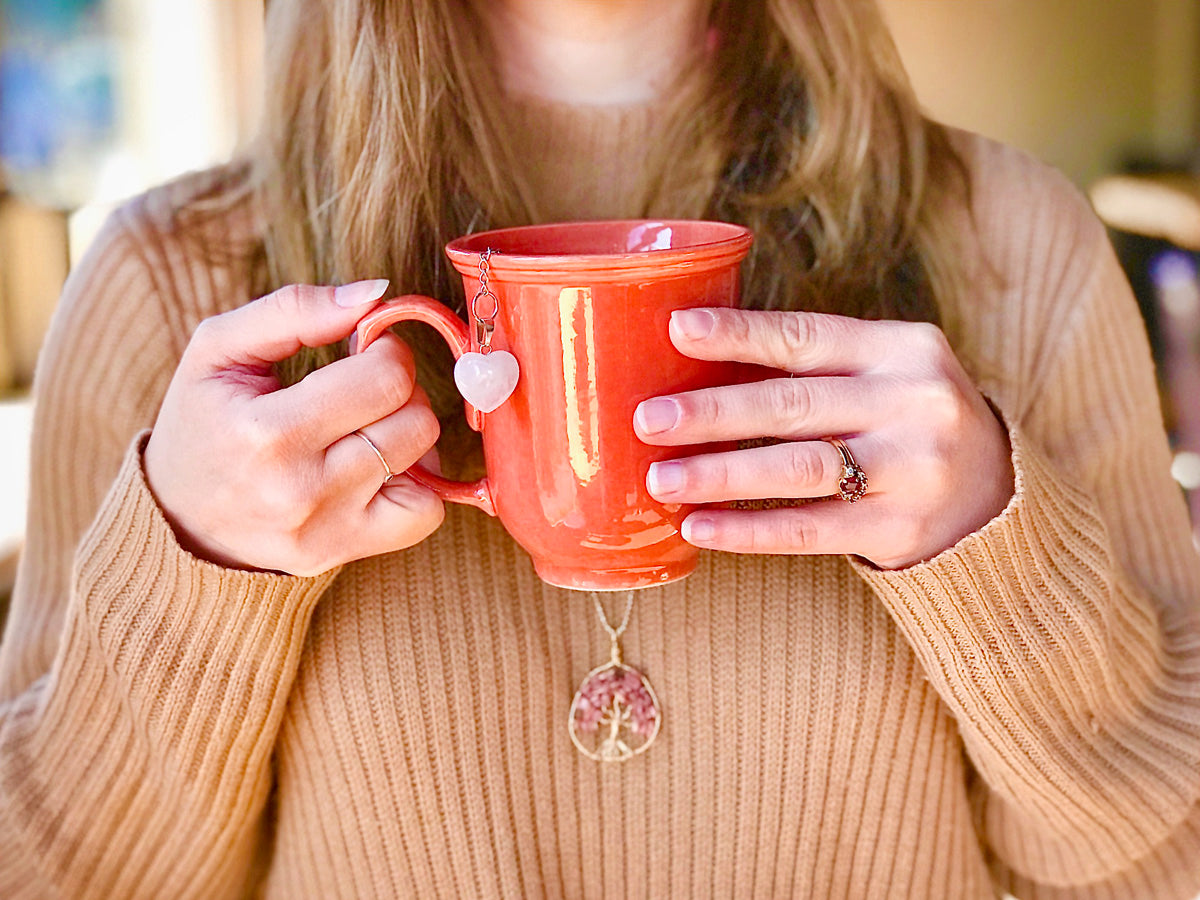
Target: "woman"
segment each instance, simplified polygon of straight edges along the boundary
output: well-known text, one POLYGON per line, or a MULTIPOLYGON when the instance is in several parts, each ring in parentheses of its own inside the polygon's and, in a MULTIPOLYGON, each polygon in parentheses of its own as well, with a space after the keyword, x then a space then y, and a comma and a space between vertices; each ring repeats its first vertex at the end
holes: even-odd
POLYGON ((268 113, 262 139, 242 163, 155 191, 123 208, 69 284, 40 369, 29 542, 0 660, 5 702, 0 740, 0 884, 11 897, 697 896, 1191 898, 1200 890, 1200 571, 1168 460, 1141 323, 1101 228, 1065 181, 1020 154, 921 119, 874 6, 857 0, 458 3, 273 0, 268 113), (683 354, 774 366, 783 378, 646 401, 634 424, 644 441, 676 446, 729 437, 747 444, 727 456, 685 456, 650 473, 656 495, 687 502, 823 499, 693 512, 684 535, 709 552, 689 579, 637 596, 622 645, 659 691, 666 721, 656 744, 628 764, 602 765, 575 752, 564 724, 573 689, 609 646, 588 598, 544 586, 495 520, 441 503, 397 472, 431 451, 443 413, 442 465, 470 469, 474 454, 429 335, 384 338, 358 357, 311 349, 341 343, 387 287, 453 297, 441 243, 469 230, 531 221, 644 215, 723 218, 752 226, 758 242, 745 271, 745 310, 677 315, 670 334, 683 354), (857 503, 838 497, 842 459, 835 436, 869 482, 857 503))

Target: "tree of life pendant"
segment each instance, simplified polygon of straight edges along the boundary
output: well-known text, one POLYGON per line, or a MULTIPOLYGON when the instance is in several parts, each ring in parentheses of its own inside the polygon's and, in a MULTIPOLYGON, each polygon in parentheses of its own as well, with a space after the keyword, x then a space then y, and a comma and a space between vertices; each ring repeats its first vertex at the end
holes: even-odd
POLYGON ((657 698, 649 682, 641 672, 623 663, 619 639, 628 622, 630 605, 627 606, 624 620, 616 630, 610 626, 597 597, 592 596, 611 641, 610 661, 594 669, 587 674, 574 696, 569 713, 568 727, 571 739, 578 750, 590 759, 603 762, 624 762, 647 750, 658 735, 662 719, 657 698))

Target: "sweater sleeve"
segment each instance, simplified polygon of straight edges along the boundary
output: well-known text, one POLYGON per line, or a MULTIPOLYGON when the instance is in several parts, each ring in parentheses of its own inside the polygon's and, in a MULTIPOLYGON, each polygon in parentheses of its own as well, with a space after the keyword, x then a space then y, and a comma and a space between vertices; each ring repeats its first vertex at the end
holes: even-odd
POLYGON ((28 537, 0 656, 0 895, 8 898, 85 897, 232 897, 241 894, 256 855, 262 811, 271 786, 271 753, 312 610, 334 573, 310 579, 226 570, 191 557, 178 546, 142 475, 141 448, 186 337, 162 298, 180 285, 136 206, 119 211, 68 281, 38 366, 28 537))
POLYGON ((999 517, 927 563, 890 573, 857 564, 917 653, 928 678, 954 715, 977 778, 973 790, 977 820, 997 885, 1021 898, 1193 899, 1200 889, 1200 558, 1193 547, 1182 494, 1173 480, 1144 326, 1103 229, 1078 197, 1056 188, 1040 213, 1073 222, 1043 233, 1072 234, 1070 248, 1053 248, 1025 233, 1023 245, 1060 262, 1016 278, 1024 310, 1008 313, 1038 341, 1013 339, 1014 375, 1027 387, 994 397, 1010 428, 1016 494, 999 517))

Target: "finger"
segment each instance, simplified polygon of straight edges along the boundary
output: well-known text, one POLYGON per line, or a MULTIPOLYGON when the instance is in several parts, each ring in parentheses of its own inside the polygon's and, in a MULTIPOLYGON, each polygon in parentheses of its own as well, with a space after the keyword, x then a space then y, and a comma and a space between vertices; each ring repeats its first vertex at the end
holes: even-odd
POLYGON ((634 431, 643 442, 661 446, 670 446, 763 437, 807 439, 860 432, 892 418, 900 400, 896 395, 900 383, 887 376, 865 376, 857 377, 812 377, 771 379, 652 398, 637 405, 634 416, 634 431))
POLYGON ((412 351, 404 341, 388 331, 360 354, 337 360, 310 373, 302 381, 283 390, 261 396, 255 400, 273 412, 275 420, 283 423, 301 441, 310 446, 326 447, 363 425, 376 421, 403 407, 413 397, 415 382, 415 364, 412 351))
POLYGON ((902 355, 910 341, 927 331, 939 331, 929 324, 888 321, 870 321, 835 315, 795 311, 761 311, 718 308, 698 308, 672 313, 669 329, 672 341, 680 352, 698 359, 736 361, 766 366, 804 375, 849 375, 873 371, 902 355))
POLYGON ((426 538, 442 524, 445 514, 443 501, 432 491, 402 473, 378 491, 367 506, 361 532, 366 535, 370 552, 364 552, 363 556, 407 548, 426 538))
POLYGON ((386 486, 374 492, 356 515, 348 519, 343 526, 345 538, 352 545, 352 553, 345 558, 360 559, 407 548, 421 541, 438 528, 444 519, 444 508, 441 499, 430 490, 418 484, 402 473, 386 486))
POLYGON ((663 502, 682 503, 707 503, 775 498, 816 498, 836 495, 843 470, 841 456, 832 445, 824 441, 804 441, 709 454, 652 463, 647 476, 647 487, 652 496, 663 502))
POLYGON ((384 294, 388 285, 386 279, 351 283, 340 287, 324 286, 289 285, 236 309, 205 320, 197 330, 188 349, 191 364, 214 369, 241 366, 264 367, 292 356, 302 347, 320 347, 339 341, 351 332, 370 306, 384 294))
POLYGON ((440 459, 440 455, 435 445, 428 450, 416 463, 430 473, 440 476, 444 475, 441 465, 440 459))
POLYGON ((707 509, 692 513, 683 522, 681 531, 683 538, 697 547, 739 553, 798 555, 862 554, 876 543, 877 538, 872 532, 880 502, 869 497, 854 505, 837 499, 815 502, 796 508, 755 511, 707 509))
POLYGON ((351 433, 330 445, 325 454, 325 475, 332 490, 361 498, 364 504, 387 482, 388 474, 399 476, 429 452, 439 436, 439 422, 422 395, 407 405, 377 421, 356 429, 360 434, 351 433), (366 436, 369 444, 358 435, 366 436))

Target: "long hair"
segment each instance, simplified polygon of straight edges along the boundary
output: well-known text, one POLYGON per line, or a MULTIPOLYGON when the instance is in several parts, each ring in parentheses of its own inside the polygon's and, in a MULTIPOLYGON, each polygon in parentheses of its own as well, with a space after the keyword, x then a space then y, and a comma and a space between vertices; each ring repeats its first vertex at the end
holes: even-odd
MULTIPOLYGON (((711 217, 744 224, 757 233, 756 245, 745 267, 744 305, 757 308, 804 308, 861 316, 945 322, 955 288, 955 239, 937 212, 944 201, 967 183, 943 128, 923 118, 875 0, 713 0, 710 12, 713 39, 705 65, 689 66, 664 113, 664 131, 631 217, 711 217)), ((502 102, 487 36, 467 0, 273 0, 268 9, 267 103, 261 136, 252 153, 250 175, 264 212, 263 247, 269 286, 291 282, 340 283, 364 277, 389 277, 397 289, 461 299, 461 286, 440 252, 446 240, 469 231, 535 222, 537 206, 503 137, 502 102)))

